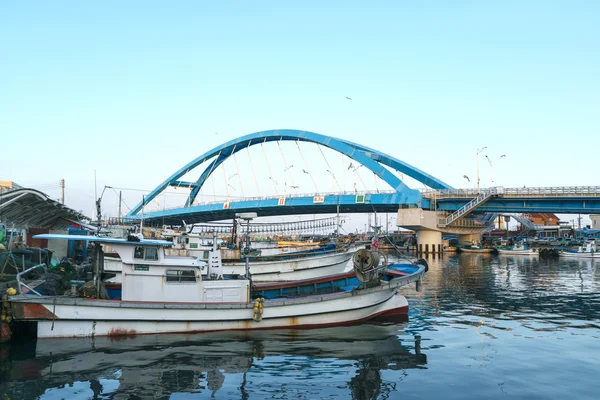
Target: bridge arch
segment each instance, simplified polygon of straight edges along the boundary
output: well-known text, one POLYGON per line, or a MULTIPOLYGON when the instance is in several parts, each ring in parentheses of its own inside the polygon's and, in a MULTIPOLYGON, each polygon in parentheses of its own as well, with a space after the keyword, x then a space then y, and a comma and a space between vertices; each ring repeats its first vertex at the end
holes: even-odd
POLYGON ((352 142, 307 131, 285 129, 281 130, 271 130, 253 133, 235 139, 209 150, 182 167, 158 186, 129 212, 128 216, 133 216, 141 211, 143 206, 148 203, 170 186, 192 188, 185 206, 191 206, 203 185, 213 172, 228 158, 237 152, 251 146, 274 141, 295 141, 308 142, 322 145, 345 155, 351 159, 363 165, 392 187, 398 193, 401 203, 417 203, 421 196, 418 191, 407 187, 398 177, 390 172, 384 165, 413 178, 427 186, 436 189, 452 189, 449 185, 426 173, 406 163, 386 154, 352 142), (204 170, 196 182, 183 182, 178 179, 212 158, 215 158, 204 170))

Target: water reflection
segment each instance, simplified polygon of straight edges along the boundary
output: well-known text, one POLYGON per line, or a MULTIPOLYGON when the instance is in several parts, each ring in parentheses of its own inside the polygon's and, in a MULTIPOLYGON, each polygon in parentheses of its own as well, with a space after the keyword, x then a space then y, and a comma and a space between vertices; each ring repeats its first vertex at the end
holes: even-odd
POLYGON ((520 256, 497 256, 485 254, 461 254, 461 255, 429 260, 430 269, 424 281, 425 292, 421 293, 412 292, 409 302, 413 308, 428 308, 422 316, 447 316, 458 317, 465 323, 463 316, 477 316, 501 321, 538 320, 554 324, 556 328, 571 326, 599 328, 597 321, 600 317, 600 262, 589 259, 540 259, 536 257, 520 256))
POLYGON ((97 340, 40 340, 37 345, 0 347, 0 400, 5 393, 10 399, 86 399, 90 398, 133 399, 231 398, 235 399, 292 398, 382 399, 407 397, 458 399, 469 398, 597 398, 600 386, 594 378, 600 371, 597 356, 600 352, 600 262, 588 259, 548 260, 529 257, 463 254, 455 256, 430 257, 422 292, 416 292, 413 285, 402 290, 410 304, 408 325, 365 325, 318 330, 188 335, 143 336, 120 341, 97 340))
POLYGON ((340 392, 340 385, 346 386, 347 396, 356 399, 372 399, 395 390, 395 383, 386 382, 381 376, 382 370, 395 371, 426 367, 427 357, 421 353, 419 338, 408 344, 403 344, 398 337, 405 325, 398 324, 380 325, 366 325, 303 331, 285 330, 245 333, 220 333, 197 335, 170 335, 144 336, 116 341, 105 338, 88 339, 51 339, 4 348, 2 356, 3 374, 1 389, 13 399, 97 398, 168 398, 173 393, 192 393, 209 396, 217 394, 242 398, 261 393, 260 398, 267 394, 294 395, 302 391, 321 393, 325 391, 340 392), (327 388, 334 381, 336 386, 327 388))

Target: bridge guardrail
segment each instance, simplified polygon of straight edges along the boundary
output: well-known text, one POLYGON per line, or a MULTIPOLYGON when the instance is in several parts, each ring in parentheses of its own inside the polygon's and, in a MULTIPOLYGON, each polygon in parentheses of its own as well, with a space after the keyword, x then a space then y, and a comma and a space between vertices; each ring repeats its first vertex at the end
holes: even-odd
MULTIPOLYGON (((513 188, 497 187, 491 189, 496 189, 496 194, 502 195, 508 197, 546 196, 549 197, 557 196, 584 197, 600 197, 600 186, 569 186, 567 187, 533 187, 513 188)), ((428 198, 434 197, 438 198, 451 197, 475 197, 488 191, 490 188, 480 189, 457 189, 435 190, 428 189, 421 191, 423 197, 428 198)))
MULTIPOLYGON (((201 202, 194 202, 192 206, 199 206, 217 204, 221 204, 228 201, 232 202, 239 201, 246 201, 269 200, 277 199, 283 197, 287 199, 294 198, 326 196, 334 196, 351 195, 358 196, 363 195, 386 194, 396 194, 396 190, 379 190, 377 191, 344 191, 338 192, 316 193, 290 194, 272 195, 249 197, 231 197, 221 196, 223 199, 201 202)), ((186 208, 181 205, 179 206, 167 207, 163 207, 157 210, 145 210, 144 214, 151 213, 158 211, 165 211, 186 208)))
MULTIPOLYGON (((477 197, 486 193, 491 193, 491 195, 500 195, 507 198, 514 197, 551 197, 555 196, 574 197, 600 197, 600 186, 578 186, 556 187, 537 187, 507 188, 499 186, 499 187, 472 189, 446 189, 442 190, 428 189, 419 189, 423 198, 434 199, 438 200, 445 198, 470 198, 477 197)), ((222 199, 200 202, 195 202, 192 206, 198 206, 220 204, 226 202, 268 200, 276 199, 280 197, 285 197, 285 199, 307 197, 324 196, 361 195, 386 194, 395 194, 396 190, 360 191, 355 191, 350 191, 331 192, 321 193, 298 193, 290 194, 258 196, 242 198, 222 196, 222 199)), ((146 209, 144 214, 148 214, 160 211, 166 211, 184 208, 183 204, 178 206, 165 207, 155 210, 146 209)))

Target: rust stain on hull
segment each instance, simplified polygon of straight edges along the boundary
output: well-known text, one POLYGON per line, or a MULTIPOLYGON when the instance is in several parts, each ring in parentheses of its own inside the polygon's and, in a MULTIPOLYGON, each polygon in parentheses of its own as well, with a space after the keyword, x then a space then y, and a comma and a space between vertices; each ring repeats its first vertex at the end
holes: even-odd
POLYGON ((133 329, 128 329, 112 328, 107 334, 107 336, 113 340, 123 340, 137 336, 137 331, 133 329))

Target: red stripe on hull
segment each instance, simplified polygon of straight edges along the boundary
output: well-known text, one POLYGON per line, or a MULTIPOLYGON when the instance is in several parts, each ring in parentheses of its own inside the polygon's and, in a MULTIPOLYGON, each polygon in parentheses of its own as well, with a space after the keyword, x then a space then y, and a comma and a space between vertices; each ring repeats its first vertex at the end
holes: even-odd
POLYGON ((26 320, 30 319, 35 320, 46 320, 48 319, 53 320, 58 319, 54 314, 45 308, 42 304, 30 303, 11 303, 12 312, 15 320, 26 320))

